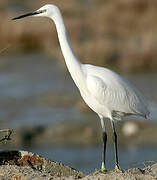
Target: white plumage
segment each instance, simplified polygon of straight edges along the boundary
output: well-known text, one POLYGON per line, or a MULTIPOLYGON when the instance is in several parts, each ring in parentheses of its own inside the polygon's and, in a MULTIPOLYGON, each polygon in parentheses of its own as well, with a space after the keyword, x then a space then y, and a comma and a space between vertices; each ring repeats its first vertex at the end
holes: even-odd
POLYGON ((144 98, 135 87, 132 86, 128 81, 123 79, 121 76, 114 72, 108 69, 100 67, 98 67, 90 65, 84 65, 83 68, 86 73, 87 94, 82 93, 82 95, 85 101, 95 112, 104 117, 111 118, 112 114, 116 118, 120 119, 120 116, 133 115, 148 116, 149 114, 148 106, 144 98), (95 104, 96 102, 97 106, 95 104))
POLYGON ((47 17, 53 20, 56 26, 57 31, 60 44, 63 55, 68 69, 76 85, 80 91, 81 96, 90 108, 97 113, 100 118, 103 132, 103 155, 102 166, 101 170, 104 171, 106 170, 105 165, 105 159, 107 136, 107 132, 106 134, 103 118, 108 118, 111 120, 111 124, 113 129, 114 137, 115 159, 115 169, 119 170, 118 156, 117 149, 117 137, 114 125, 114 120, 120 120, 122 116, 133 115, 139 115, 145 117, 149 115, 149 112, 147 104, 145 100, 141 94, 126 80, 124 80, 121 76, 114 72, 106 68, 86 64, 82 64, 77 58, 71 47, 66 30, 62 16, 57 6, 51 5, 45 5, 33 13, 29 13, 12 19, 14 20, 22 18, 28 16, 40 16, 47 17))

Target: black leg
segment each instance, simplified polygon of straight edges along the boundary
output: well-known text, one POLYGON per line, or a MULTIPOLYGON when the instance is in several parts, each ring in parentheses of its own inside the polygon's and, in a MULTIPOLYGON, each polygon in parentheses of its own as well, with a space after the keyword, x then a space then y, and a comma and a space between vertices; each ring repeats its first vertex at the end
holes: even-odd
POLYGON ((119 164, 118 157, 118 153, 117 140, 117 136, 114 124, 113 120, 111 120, 112 130, 113 128, 113 133, 114 137, 113 135, 114 142, 114 146, 115 160, 115 169, 119 169, 119 164))
POLYGON ((104 122, 103 117, 100 116, 102 129, 102 136, 103 144, 102 159, 102 164, 101 169, 102 171, 106 171, 106 148, 107 138, 107 134, 105 130, 104 122))
POLYGON ((106 166, 105 168, 106 162, 106 151, 107 137, 107 133, 105 132, 102 133, 103 142, 103 146, 102 159, 102 165, 101 169, 104 170, 106 170, 106 166))

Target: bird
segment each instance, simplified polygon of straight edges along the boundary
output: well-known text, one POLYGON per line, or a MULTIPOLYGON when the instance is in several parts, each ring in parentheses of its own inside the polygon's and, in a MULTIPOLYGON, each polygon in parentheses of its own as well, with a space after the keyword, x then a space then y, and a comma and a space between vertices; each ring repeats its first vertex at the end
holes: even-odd
POLYGON ((100 119, 102 130, 102 143, 103 141, 102 150, 102 155, 101 172, 106 172, 106 153, 107 133, 105 127, 105 120, 109 118, 113 132, 114 154, 114 160, 115 158, 114 166, 114 170, 118 172, 122 170, 119 165, 118 151, 117 142, 117 135, 115 127, 115 122, 122 119, 124 117, 132 115, 139 116, 146 118, 148 117, 150 113, 148 104, 146 100, 143 96, 132 84, 117 73, 107 68, 103 67, 96 66, 89 64, 83 64, 77 57, 75 53, 72 48, 68 35, 64 21, 60 9, 56 5, 48 4, 43 6, 37 10, 11 19, 16 20, 30 16, 37 17, 46 17, 51 19, 54 23, 56 27, 58 37, 61 49, 67 68, 71 76, 79 90, 80 94, 87 105, 97 114, 100 119))

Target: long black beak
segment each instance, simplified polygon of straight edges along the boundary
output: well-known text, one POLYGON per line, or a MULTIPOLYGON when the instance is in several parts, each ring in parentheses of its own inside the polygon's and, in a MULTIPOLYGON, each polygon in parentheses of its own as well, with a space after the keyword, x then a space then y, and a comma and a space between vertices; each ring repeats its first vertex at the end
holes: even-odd
POLYGON ((29 13, 16 17, 11 19, 11 20, 15 20, 23 18, 30 16, 36 15, 42 13, 42 11, 36 11, 34 12, 29 13))

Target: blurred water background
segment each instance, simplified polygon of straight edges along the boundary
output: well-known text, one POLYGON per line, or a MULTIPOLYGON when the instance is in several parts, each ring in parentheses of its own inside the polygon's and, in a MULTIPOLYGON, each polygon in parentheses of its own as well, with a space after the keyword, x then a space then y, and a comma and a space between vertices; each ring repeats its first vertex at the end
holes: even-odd
MULTIPOLYGON (((157 136, 157 59, 156 46, 157 38, 156 34, 157 26, 155 22, 157 14, 157 3, 152 0, 150 1, 142 0, 139 2, 130 0, 125 2, 121 1, 117 2, 113 1, 94 0, 88 1, 76 1, 72 0, 66 1, 31 1, 23 2, 16 0, 10 2, 1 0, 0 5, 1 10, 0 13, 0 79, 0 122, 1 128, 9 128, 14 129, 14 135, 11 143, 4 145, 2 144, 1 149, 14 148, 19 148, 32 151, 53 160, 62 162, 86 173, 91 172, 100 167, 101 155, 101 132, 100 123, 95 113, 91 112, 81 99, 79 93, 72 80, 65 66, 60 50, 54 25, 50 21, 43 18, 29 19, 14 22, 10 21, 11 18, 22 13, 34 10, 47 3, 54 3, 59 6, 64 15, 70 38, 73 47, 81 61, 93 64, 111 68, 122 75, 133 83, 144 95, 147 98, 150 105, 151 113, 149 120, 140 120, 136 118, 130 118, 123 122, 118 123, 117 128, 119 135, 119 146, 120 162, 121 168, 138 167, 142 167, 157 160, 157 144, 156 140, 157 136)), ((112 143, 109 143, 107 154, 107 166, 109 169, 113 168, 113 148, 112 143)), ((110 131, 109 136, 113 136, 110 131)))

